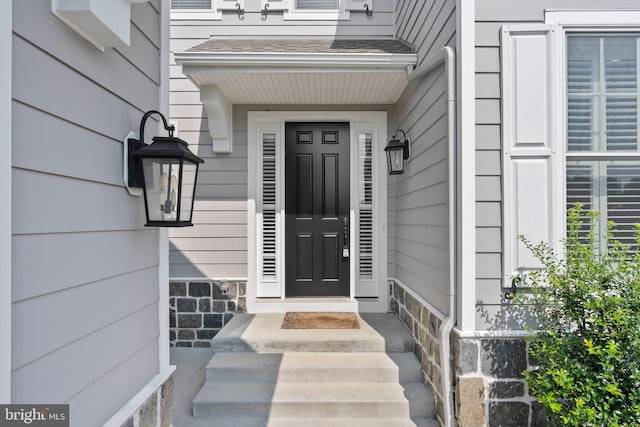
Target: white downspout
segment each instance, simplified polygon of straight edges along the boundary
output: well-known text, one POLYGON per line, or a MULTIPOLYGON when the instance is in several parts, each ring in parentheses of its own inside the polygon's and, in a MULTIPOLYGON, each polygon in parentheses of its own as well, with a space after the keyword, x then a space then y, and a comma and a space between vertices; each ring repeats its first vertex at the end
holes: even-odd
POLYGON ((449 312, 440 328, 440 348, 442 368, 444 403, 445 425, 449 427, 454 426, 454 403, 451 378, 450 341, 450 334, 455 324, 456 314, 456 253, 455 249, 456 241, 456 148, 456 96, 455 73, 455 53, 452 47, 445 46, 436 54, 425 59, 421 65, 412 70, 407 70, 407 77, 409 81, 422 77, 429 73, 444 62, 447 79, 447 107, 448 129, 448 153, 449 231, 449 312))

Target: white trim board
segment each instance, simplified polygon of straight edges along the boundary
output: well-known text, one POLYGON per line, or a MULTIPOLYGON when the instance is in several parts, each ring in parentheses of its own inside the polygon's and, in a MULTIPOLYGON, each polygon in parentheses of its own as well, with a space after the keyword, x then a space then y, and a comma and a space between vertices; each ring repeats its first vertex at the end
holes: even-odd
MULTIPOLYGON (((0 211, 0 342, 4 343, 0 349, 0 403, 11 403, 11 334, 12 330, 11 317, 12 299, 11 295, 12 277, 11 269, 12 263, 11 241, 12 227, 11 215, 12 211, 11 203, 4 203, 0 211)), ((0 116, 4 126, 0 129, 4 143, 0 144, 0 187, 7 200, 11 201, 12 185, 12 116, 12 66, 11 61, 4 61, 0 67, 0 116)), ((0 25, 0 47, 11 59, 12 45, 12 2, 5 3, 0 25)))
POLYGON ((456 117, 457 135, 456 140, 457 162, 456 168, 457 178, 456 205, 457 209, 456 234, 456 256, 458 260, 457 283, 457 325, 463 330, 474 330, 476 326, 476 209, 476 144, 475 135, 476 131, 475 68, 475 0, 456 0, 457 29, 456 33, 457 59, 456 69, 458 86, 456 92, 458 96, 456 117))
POLYGON ((549 9, 545 11, 545 24, 555 24, 563 26, 587 26, 597 30, 601 30, 601 28, 593 28, 600 26, 626 26, 633 27, 637 30, 640 24, 640 9, 631 10, 558 10, 549 9))
MULTIPOLYGON (((387 113, 383 111, 281 111, 267 112, 249 111, 248 116, 248 221, 247 227, 248 253, 247 307, 250 313, 295 310, 363 311, 384 312, 388 310, 387 277, 387 246, 386 223, 387 201, 387 177, 384 150, 387 133, 387 113), (276 278, 270 281, 263 280, 259 277, 261 257, 259 253, 261 234, 259 205, 261 194, 259 182, 261 164, 258 160, 261 144, 261 134, 274 132, 279 140, 278 152, 283 154, 285 122, 302 122, 328 122, 332 121, 349 122, 351 147, 350 160, 351 206, 350 210, 351 224, 356 224, 358 167, 357 142, 358 133, 367 132, 373 135, 373 176, 377 178, 374 184, 374 220, 376 235, 375 271, 370 282, 360 279, 356 281, 356 226, 351 226, 350 271, 351 292, 349 298, 312 298, 303 300, 286 298, 284 290, 284 256, 278 256, 276 278), (367 298, 358 299, 359 295, 367 298)), ((284 200, 277 200, 277 225, 278 230, 284 230, 284 200)), ((282 195, 284 167, 281 154, 278 158, 278 184, 282 195)), ((278 253, 284 254, 284 232, 280 231, 277 238, 278 253)))
MULTIPOLYGON (((169 345, 169 256, 169 230, 165 227, 160 227, 158 231, 158 251, 159 255, 158 276, 159 289, 158 306, 159 335, 158 340, 158 359, 160 372, 170 365, 169 345)), ((159 94, 159 109, 165 113, 169 113, 169 85, 170 77, 169 72, 170 66, 170 51, 169 47, 170 41, 170 14, 168 1, 162 1, 160 13, 161 28, 160 33, 160 84, 158 88, 159 94)))
MULTIPOLYGON (((163 369, 155 376, 137 393, 108 420, 103 425, 103 427, 118 427, 124 424, 147 399, 166 382, 176 369, 176 365, 169 365, 163 369)), ((158 400, 160 397, 160 393, 158 393, 158 400)), ((158 412, 160 412, 160 407, 158 406, 158 412)))

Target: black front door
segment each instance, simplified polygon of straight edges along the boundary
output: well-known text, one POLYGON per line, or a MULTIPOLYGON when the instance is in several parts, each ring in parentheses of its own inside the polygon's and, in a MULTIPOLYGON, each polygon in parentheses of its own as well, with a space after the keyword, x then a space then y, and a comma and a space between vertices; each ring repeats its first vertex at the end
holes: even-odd
POLYGON ((286 296, 349 296, 349 227, 350 187, 349 164, 349 123, 286 123, 285 128, 286 157, 285 162, 285 266, 286 296))

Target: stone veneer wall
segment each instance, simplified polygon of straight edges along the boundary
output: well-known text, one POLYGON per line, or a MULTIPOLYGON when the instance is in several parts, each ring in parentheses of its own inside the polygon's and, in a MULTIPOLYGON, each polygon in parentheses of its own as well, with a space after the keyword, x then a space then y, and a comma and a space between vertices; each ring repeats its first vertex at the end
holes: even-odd
POLYGON ((210 341, 224 325, 228 323, 236 313, 246 311, 246 281, 199 281, 170 281, 170 346, 175 347, 210 347, 210 341))
POLYGON ((174 385, 174 373, 155 391, 151 395, 120 427, 168 427, 172 426, 173 405, 174 385))
POLYGON ((484 337, 462 338, 454 330, 451 336, 455 377, 455 391, 457 425, 463 427, 490 426, 519 426, 546 427, 547 423, 542 406, 530 394, 522 372, 530 368, 527 344, 524 338, 484 337))
POLYGON ((440 345, 438 334, 443 319, 431 311, 427 307, 414 297, 395 281, 391 281, 392 290, 390 302, 392 311, 397 315, 413 337, 414 344, 413 351, 421 365, 425 383, 430 386, 433 393, 438 421, 442 427, 444 423, 444 414, 442 372, 440 350, 440 345))

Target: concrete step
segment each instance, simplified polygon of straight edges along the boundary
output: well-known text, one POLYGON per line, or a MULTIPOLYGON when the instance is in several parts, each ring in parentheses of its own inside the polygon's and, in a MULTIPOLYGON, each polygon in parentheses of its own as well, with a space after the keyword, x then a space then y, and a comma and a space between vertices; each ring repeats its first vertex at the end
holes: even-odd
POLYGON ((227 353, 216 353, 206 367, 206 380, 211 381, 240 382, 244 381, 269 382, 400 382, 422 382, 421 365, 412 353, 329 353, 307 352, 273 353, 225 352, 227 353))
MULTIPOLYGON (((214 427, 440 427, 436 419, 420 417, 411 419, 403 418, 375 417, 377 418, 365 417, 336 417, 329 419, 325 417, 216 417, 214 427)), ((202 421, 206 422, 206 419, 194 420, 199 427, 198 421, 202 421)))
POLYGON ((201 418, 208 417, 295 417, 354 418, 379 417, 405 419, 412 417, 434 418, 433 396, 422 383, 410 383, 402 385, 394 383, 319 383, 297 382, 293 383, 251 382, 229 382, 219 383, 208 380, 193 400, 193 416, 201 418))
POLYGON ((242 313, 237 315, 211 340, 212 352, 248 352, 271 353, 300 352, 406 352, 412 350, 413 340, 396 316, 384 314, 360 314, 359 329, 326 329, 284 330, 280 328, 284 317, 283 313, 248 314, 242 313))

